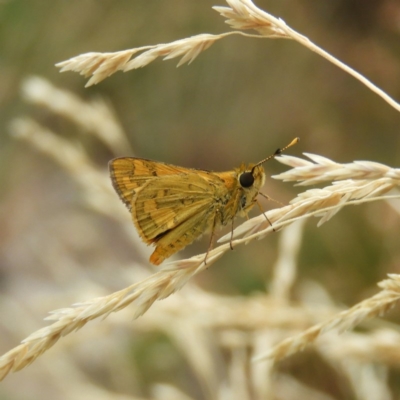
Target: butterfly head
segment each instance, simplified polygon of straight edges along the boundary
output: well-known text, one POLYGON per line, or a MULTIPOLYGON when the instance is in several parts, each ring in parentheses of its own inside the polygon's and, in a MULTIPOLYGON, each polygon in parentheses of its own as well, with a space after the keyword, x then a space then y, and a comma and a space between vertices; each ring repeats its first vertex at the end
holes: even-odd
POLYGON ((238 176, 238 181, 240 185, 245 191, 250 190, 254 188, 258 191, 263 185, 265 180, 265 174, 264 169, 262 165, 258 165, 250 164, 250 165, 241 167, 238 176))
POLYGON ((243 212, 252 207, 254 204, 259 191, 264 184, 265 180, 265 172, 262 164, 271 159, 279 155, 285 150, 298 142, 300 138, 294 138, 288 145, 281 149, 277 149, 274 153, 266 158, 255 164, 251 164, 247 166, 243 165, 240 168, 237 174, 238 182, 243 191, 243 193, 240 201, 243 212))
POLYGON ((239 201, 240 207, 238 211, 238 215, 245 216, 255 203, 258 194, 265 181, 265 175, 264 168, 260 165, 253 165, 255 164, 246 165, 242 164, 240 168, 236 171, 237 175, 237 182, 240 189, 240 193, 239 201))

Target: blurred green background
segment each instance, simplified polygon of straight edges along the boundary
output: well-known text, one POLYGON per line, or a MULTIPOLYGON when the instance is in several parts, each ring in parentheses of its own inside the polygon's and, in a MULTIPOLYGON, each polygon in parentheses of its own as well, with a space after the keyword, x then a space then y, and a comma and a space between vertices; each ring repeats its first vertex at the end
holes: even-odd
MULTIPOLYGON (((124 232, 112 221, 98 215, 80 204, 78 187, 60 167, 40 153, 9 135, 9 125, 17 117, 28 116, 65 138, 83 146, 100 169, 106 170, 108 161, 115 156, 96 139, 86 136, 72 124, 47 110, 24 102, 20 92, 22 80, 34 74, 86 100, 101 97, 111 105, 128 137, 135 155, 183 166, 215 170, 229 170, 243 162, 256 162, 299 135, 301 142, 288 153, 300 156, 302 152, 317 153, 341 163, 367 159, 397 167, 400 157, 400 116, 394 109, 352 77, 295 42, 287 40, 260 40, 234 36, 218 41, 191 64, 176 68, 178 60, 156 61, 140 70, 116 74, 95 86, 84 88, 86 80, 75 73, 60 74, 53 64, 79 54, 92 51, 107 52, 172 41, 201 33, 221 33, 231 30, 211 6, 226 5, 223 1, 157 0, 50 0, 2 0, 0 5, 0 287, 4 295, 29 303, 33 296, 52 293, 58 298, 53 305, 44 300, 38 315, 80 300, 73 289, 82 273, 112 291, 129 283, 115 273, 116 265, 134 268, 137 259, 124 232), (41 254, 57 237, 62 248, 54 251, 54 262, 44 263, 41 254), (86 267, 74 274, 71 265, 58 265, 58 251, 71 255, 71 263, 86 267)), ((319 229, 315 220, 308 221, 301 250, 299 279, 313 279, 323 284, 339 303, 353 304, 374 292, 376 283, 390 273, 400 273, 399 218, 386 203, 375 203, 345 209, 319 229)), ((326 50, 364 75, 394 98, 400 100, 400 3, 393 0, 259 0, 257 5, 276 16, 326 50)), ((270 276, 270 267, 276 256, 277 234, 228 254, 208 271, 197 278, 202 288, 221 293, 246 294, 263 289, 270 276)), ((286 204, 301 189, 268 178, 264 192, 286 204)), ((5 352, 33 330, 41 326, 41 321, 33 319, 15 338, 10 332, 2 334, 1 352, 5 352)), ((187 248, 179 256, 189 256, 203 251, 209 241, 205 239, 187 248)), ((277 162, 266 164, 267 174, 279 173, 286 168, 277 162)), ((274 203, 263 203, 266 208, 275 208, 274 203)), ((34 312, 25 304, 25 313, 34 312)), ((128 150, 120 156, 134 155, 128 150)))

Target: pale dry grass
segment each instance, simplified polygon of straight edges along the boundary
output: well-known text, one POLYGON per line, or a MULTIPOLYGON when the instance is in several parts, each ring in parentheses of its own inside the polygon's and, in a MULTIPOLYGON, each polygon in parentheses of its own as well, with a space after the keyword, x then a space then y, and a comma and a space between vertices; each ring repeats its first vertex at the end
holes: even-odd
POLYGON ((69 92, 56 88, 48 81, 36 76, 25 79, 22 85, 22 94, 24 99, 28 102, 46 108, 51 112, 73 122, 85 133, 92 134, 97 137, 116 154, 127 151, 132 152, 131 147, 127 138, 110 105, 98 98, 89 102, 82 101, 79 97, 69 92))
MULTIPOLYGON (((384 196, 382 195, 399 186, 400 182, 400 169, 389 167, 385 165, 369 161, 356 161, 352 163, 340 164, 319 155, 306 154, 313 162, 291 156, 283 156, 275 158, 293 169, 272 177, 285 181, 294 181, 301 182, 297 185, 312 185, 330 180, 333 184, 320 189, 316 188, 305 191, 292 200, 290 205, 270 211, 266 214, 276 229, 295 220, 311 216, 315 216, 321 218, 317 225, 320 226, 331 218, 345 206, 350 205, 355 205, 378 200, 387 200, 399 198, 399 194, 384 196)), ((245 234, 252 240, 254 233, 259 238, 263 237, 263 231, 268 232, 272 229, 265 217, 261 215, 246 222, 235 230, 234 237, 245 234)), ((226 235, 219 241, 228 240, 230 236, 226 235)))
POLYGON ((281 18, 277 18, 259 8, 250 0, 226 0, 230 7, 212 7, 226 19, 227 24, 236 29, 257 31, 258 35, 252 35, 239 31, 235 31, 217 35, 202 34, 168 43, 142 47, 111 53, 86 53, 56 64, 61 72, 70 71, 77 72, 86 77, 92 76, 86 85, 87 87, 100 82, 118 71, 127 71, 144 67, 161 56, 164 60, 182 57, 177 66, 187 63, 191 63, 200 53, 207 49, 216 41, 234 34, 251 37, 266 38, 281 38, 294 40, 331 62, 357 79, 387 102, 394 108, 400 111, 400 105, 385 92, 380 89, 366 78, 322 49, 311 41, 288 26, 281 18), (137 53, 142 53, 132 59, 137 53))
POLYGON ((304 349, 304 347, 315 341, 321 334, 332 330, 336 330, 340 332, 352 329, 362 321, 377 316, 381 316, 397 302, 400 298, 400 275, 391 274, 389 278, 377 284, 382 289, 379 293, 336 315, 327 321, 316 325, 297 335, 286 339, 276 346, 264 354, 259 355, 254 358, 254 361, 259 361, 268 358, 279 360, 304 349))

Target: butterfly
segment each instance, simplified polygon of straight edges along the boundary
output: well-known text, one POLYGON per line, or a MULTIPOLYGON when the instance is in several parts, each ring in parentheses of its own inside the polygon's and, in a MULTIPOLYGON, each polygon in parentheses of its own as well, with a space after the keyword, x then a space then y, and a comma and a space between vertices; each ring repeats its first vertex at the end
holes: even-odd
POLYGON ((164 260, 185 247, 206 232, 211 232, 210 244, 204 262, 211 248, 216 230, 232 222, 232 232, 235 216, 246 216, 256 203, 259 192, 265 181, 266 176, 262 164, 280 154, 289 147, 297 143, 300 139, 296 138, 290 143, 256 164, 241 164, 238 168, 224 172, 215 172, 181 167, 161 162, 141 158, 123 157, 110 160, 109 167, 112 183, 118 195, 131 213, 134 224, 141 238, 146 244, 156 246, 150 257, 150 262, 155 265, 161 264, 164 260))

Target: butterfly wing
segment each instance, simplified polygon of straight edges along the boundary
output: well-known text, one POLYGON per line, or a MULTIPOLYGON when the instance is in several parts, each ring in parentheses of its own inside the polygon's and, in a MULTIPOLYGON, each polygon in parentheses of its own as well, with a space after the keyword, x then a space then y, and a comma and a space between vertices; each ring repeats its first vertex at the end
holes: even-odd
POLYGON ((156 247, 150 258, 150 262, 156 265, 161 264, 164 260, 185 247, 206 232, 210 230, 214 227, 214 218, 218 217, 206 203, 203 208, 196 214, 192 215, 191 218, 186 220, 172 230, 167 231, 163 234, 155 241, 156 247))
POLYGON ((187 169, 167 164, 153 161, 145 159, 137 158, 122 157, 111 160, 109 164, 109 169, 112 182, 114 188, 125 205, 131 210, 132 200, 136 190, 148 182, 148 181, 160 176, 185 173, 187 169))
POLYGON ((184 175, 177 176, 171 175, 151 180, 137 190, 132 200, 132 218, 141 237, 147 244, 155 244, 156 248, 150 259, 152 263, 158 265, 165 259, 192 242, 213 225, 215 210, 217 203, 214 195, 216 186, 204 179, 198 174, 189 172, 184 175))

